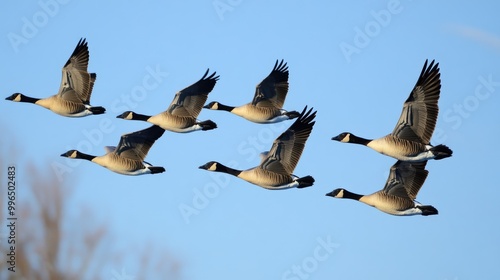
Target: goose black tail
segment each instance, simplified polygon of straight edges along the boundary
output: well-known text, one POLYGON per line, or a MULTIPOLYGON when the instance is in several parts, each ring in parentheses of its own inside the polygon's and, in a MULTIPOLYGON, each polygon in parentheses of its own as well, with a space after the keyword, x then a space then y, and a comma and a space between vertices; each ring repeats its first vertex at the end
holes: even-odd
POLYGON ((158 167, 152 166, 148 168, 151 172, 151 174, 154 174, 161 173, 165 172, 165 168, 161 167, 158 167))
POLYGON ((291 112, 286 112, 285 115, 288 116, 289 119, 293 119, 297 118, 300 114, 299 112, 295 111, 289 111, 291 112))
POLYGON ((303 177, 296 180, 299 184, 300 185, 296 187, 298 188, 303 188, 312 186, 315 181, 315 179, 311 176, 308 175, 308 176, 303 177))
POLYGON ((452 156, 453 152, 451 149, 446 146, 441 144, 442 145, 438 145, 430 149, 435 156, 435 159, 438 160, 446 158, 452 156))
POLYGON ((104 114, 106 110, 104 107, 98 106, 94 106, 96 107, 91 107, 87 109, 93 112, 91 113, 95 115, 104 114))
POLYGON ((430 205, 420 205, 422 206, 417 206, 421 211, 422 209, 422 215, 425 216, 432 215, 436 215, 438 214, 438 210, 434 207, 430 205))
POLYGON ((205 120, 207 121, 200 122, 198 123, 202 128, 203 131, 210 130, 217 128, 217 127, 216 123, 210 120, 205 120))

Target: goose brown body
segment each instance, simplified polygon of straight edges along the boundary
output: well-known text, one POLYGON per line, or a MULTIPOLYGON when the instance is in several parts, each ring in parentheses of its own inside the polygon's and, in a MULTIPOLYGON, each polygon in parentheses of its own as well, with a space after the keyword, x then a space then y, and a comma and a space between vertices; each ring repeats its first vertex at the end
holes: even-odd
POLYGON ((68 117, 81 117, 94 114, 95 115, 105 113, 105 108, 98 106, 90 106, 90 98, 96 78, 96 74, 87 72, 89 57, 88 45, 85 39, 81 39, 78 43, 74 51, 62 69, 62 78, 58 94, 45 98, 35 98, 26 96, 20 93, 15 93, 5 99, 17 102, 33 103, 50 110, 60 115, 68 117))
POLYGON ((122 135, 119 143, 117 147, 109 147, 108 153, 102 156, 96 156, 85 154, 74 149, 60 155, 64 157, 89 160, 110 170, 117 173, 127 175, 136 175, 162 173, 166 170, 162 167, 152 166, 144 161, 145 157, 156 140, 162 136, 165 130, 155 125, 151 126, 151 127, 135 132, 122 135))
POLYGON ((264 188, 273 190, 293 188, 293 187, 302 188, 312 186, 314 182, 313 176, 298 177, 292 174, 297 165, 306 143, 314 125, 314 119, 317 112, 312 112, 312 108, 307 112, 307 105, 300 115, 291 126, 274 141, 270 150, 262 160, 260 165, 246 170, 239 170, 228 167, 218 162, 212 161, 200 166, 200 168, 210 171, 226 173, 235 176, 248 182, 264 188))
POLYGON ((299 117, 299 113, 295 111, 288 112, 282 108, 285 101, 289 87, 288 79, 289 75, 287 64, 282 59, 281 62, 276 61, 274 68, 268 76, 257 85, 252 102, 246 104, 241 106, 228 106, 215 101, 208 104, 203 108, 215 110, 227 111, 256 123, 274 123, 299 117))
POLYGON ((362 195, 350 192, 342 188, 333 190, 325 195, 337 198, 345 198, 359 201, 376 208, 381 211, 393 215, 401 216, 420 215, 433 215, 438 214, 437 209, 429 205, 422 205, 415 201, 418 193, 428 176, 428 172, 425 168, 427 161, 410 163, 410 162, 397 161, 390 169, 390 173, 383 189, 368 195, 362 195))
POLYGON ((202 121, 198 121, 197 118, 209 94, 213 89, 219 76, 215 76, 215 72, 208 76, 209 71, 208 68, 204 75, 199 81, 176 93, 175 97, 166 111, 152 116, 139 114, 131 111, 124 112, 116 117, 132 121, 133 120, 146 121, 167 130, 180 133, 185 133, 200 130, 209 130, 214 129, 218 126, 211 120, 202 121))
POLYGON ((367 146, 380 153, 404 161, 418 162, 433 159, 441 159, 452 156, 453 151, 444 145, 440 145, 434 146, 430 144, 430 140, 434 131, 438 115, 438 102, 440 94, 441 83, 438 63, 434 64, 433 60, 428 67, 426 61, 417 82, 403 106, 402 112, 398 121, 392 133, 380 138, 374 139, 368 139, 360 137, 348 132, 341 133, 331 139, 339 142, 360 144, 367 146))

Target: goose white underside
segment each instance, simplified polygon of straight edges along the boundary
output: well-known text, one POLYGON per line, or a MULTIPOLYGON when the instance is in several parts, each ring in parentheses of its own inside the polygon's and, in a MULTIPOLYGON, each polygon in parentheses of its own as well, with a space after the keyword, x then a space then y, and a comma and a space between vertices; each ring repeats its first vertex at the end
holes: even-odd
POLYGON ((54 109, 55 108, 49 108, 44 104, 40 104, 40 102, 36 102, 35 104, 40 105, 40 106, 50 110, 55 113, 62 116, 68 117, 72 117, 76 118, 79 117, 83 117, 94 114, 89 109, 92 107, 89 105, 83 105, 87 108, 85 110, 75 113, 68 113, 67 111, 54 109))
POLYGON ((420 215, 422 214, 422 210, 416 207, 422 205, 418 203, 415 203, 415 207, 404 210, 398 211, 391 208, 389 209, 385 209, 374 206, 379 210, 388 214, 399 216, 407 216, 420 215))
POLYGON ((140 169, 132 171, 125 171, 120 169, 116 169, 108 167, 105 167, 108 169, 116 173, 124 175, 136 176, 140 175, 151 174, 151 170, 147 167, 152 165, 145 163, 144 161, 145 168, 140 169))
POLYGON ((426 145, 426 151, 418 154, 414 156, 397 156, 399 157, 393 156, 393 157, 399 160, 409 162, 420 162, 434 159, 435 157, 435 155, 429 150, 433 147, 429 145, 426 145))
POLYGON ((164 126, 157 124, 157 125, 166 130, 179 133, 188 133, 200 130, 202 130, 203 127, 201 125, 197 124, 194 125, 189 127, 183 128, 179 128, 164 126))
POLYGON ((273 190, 283 190, 293 188, 295 188, 299 186, 299 183, 297 181, 293 181, 293 182, 286 184, 274 186, 268 186, 258 185, 266 189, 273 190))
POLYGON ((287 120, 289 120, 289 117, 286 115, 282 115, 278 116, 260 123, 266 123, 268 124, 281 122, 287 120))
POLYGON ((67 115, 69 117, 82 117, 90 115, 93 115, 92 111, 90 111, 91 106, 89 105, 85 105, 86 109, 83 111, 73 114, 67 115))
POLYGON ((202 130, 203 127, 201 125, 197 124, 194 125, 189 127, 182 128, 176 127, 172 125, 168 125, 168 124, 160 120, 160 121, 155 120, 150 118, 150 119, 146 120, 150 123, 158 126, 165 130, 166 130, 179 133, 189 133, 195 131, 202 130))
POLYGON ((240 107, 236 107, 230 112, 236 115, 244 118, 255 123, 266 124, 276 123, 287 120, 290 118, 285 114, 288 112, 282 109, 281 111, 281 115, 273 117, 274 118, 268 119, 264 119, 264 117, 258 114, 254 114, 250 112, 247 112, 248 108, 244 106, 240 107))
MULTIPOLYGON (((431 160, 435 158, 435 156, 430 149, 433 148, 431 145, 426 145, 426 151, 420 153, 416 155, 408 156, 401 155, 401 153, 396 149, 387 146, 385 140, 381 140, 376 139, 367 144, 367 146, 376 151, 380 153, 394 158, 401 161, 412 162, 420 162, 428 160, 431 160)), ((348 140, 343 139, 342 143, 343 142, 348 140)))
MULTIPOLYGON (((151 167, 152 165, 146 162, 143 162, 144 168, 139 169, 131 171, 127 170, 124 168, 116 168, 114 163, 109 157, 105 155, 106 156, 96 157, 90 161, 94 162, 99 165, 108 169, 109 170, 119 174, 126 175, 134 176, 147 174, 151 174, 151 170, 147 167, 151 167)), ((116 147, 110 146, 106 146, 105 149, 112 149, 116 147)))
POLYGON ((267 185, 263 184, 260 182, 255 182, 249 179, 243 179, 246 181, 264 188, 266 189, 273 190, 283 190, 293 188, 295 188, 299 186, 299 184, 296 180, 300 178, 292 174, 292 177, 293 181, 289 183, 280 185, 267 185))

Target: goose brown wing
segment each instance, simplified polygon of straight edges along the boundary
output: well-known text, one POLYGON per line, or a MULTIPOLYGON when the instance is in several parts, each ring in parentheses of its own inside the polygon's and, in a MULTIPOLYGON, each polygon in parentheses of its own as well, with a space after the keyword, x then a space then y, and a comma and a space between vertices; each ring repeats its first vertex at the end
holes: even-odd
POLYGON ((91 93, 96 77, 96 73, 88 73, 87 71, 89 56, 88 46, 86 40, 82 38, 78 43, 74 51, 62 69, 62 79, 58 95, 68 101, 89 103, 91 93))
POLYGON ((266 157, 262 162, 260 166, 261 168, 279 173, 292 174, 299 160, 304 148, 306 142, 310 134, 315 123, 314 119, 316 115, 316 111, 312 112, 313 108, 306 112, 307 105, 302 112, 292 125, 274 141, 272 146, 266 157))
POLYGON ((133 160, 143 161, 154 142, 164 134, 164 130, 158 126, 154 125, 149 128, 127 134, 122 135, 118 145, 114 152, 119 156, 133 160))
POLYGON ((170 114, 181 116, 191 116, 195 118, 198 116, 203 106, 207 99, 208 95, 213 89, 220 76, 216 76, 216 71, 209 76, 207 76, 209 72, 208 68, 204 75, 200 80, 195 83, 176 93, 175 97, 167 110, 170 114))
POLYGON ((278 60, 277 60, 273 69, 269 75, 256 86, 256 89, 252 104, 259 107, 275 107, 281 109, 283 106, 288 90, 289 85, 288 80, 289 75, 287 63, 282 60, 278 65, 278 60))
POLYGON ((413 141, 429 144, 431 138, 434 131, 438 114, 438 101, 440 94, 441 83, 439 69, 439 63, 434 64, 434 60, 427 67, 427 59, 415 86, 403 106, 402 112, 397 124, 392 133, 396 137, 413 141))
POLYGON ((417 194, 427 178, 428 172, 425 168, 427 161, 413 163, 398 161, 391 167, 389 176, 387 180, 386 184, 383 189, 383 192, 396 196, 404 198, 408 198, 412 200, 416 199, 417 194))

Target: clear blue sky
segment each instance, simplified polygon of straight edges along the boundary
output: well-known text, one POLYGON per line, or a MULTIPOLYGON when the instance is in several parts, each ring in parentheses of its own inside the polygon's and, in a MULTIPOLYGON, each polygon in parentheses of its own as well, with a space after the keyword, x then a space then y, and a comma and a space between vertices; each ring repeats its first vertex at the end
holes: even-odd
MULTIPOLYGON (((43 1, 30 3, 4 3, 0 9, 1 89, 0 111, 3 142, 20 148, 22 156, 10 160, 20 166, 31 161, 50 172, 57 166, 67 171, 60 176, 75 188, 72 204, 76 213, 84 205, 109 225, 119 246, 154 244, 167 250, 182 263, 184 279, 493 279, 499 279, 500 251, 498 149, 500 114, 500 39, 499 4, 495 1, 468 2, 398 1, 291 1, 284 2, 232 0, 200 1, 146 1, 136 4, 99 1, 43 1), (117 144, 121 134, 147 128, 147 123, 114 119, 126 109, 150 115, 166 110, 175 92, 198 80, 208 67, 221 76, 208 100, 237 106, 251 101, 256 84, 270 72, 276 59, 285 59, 290 69, 290 88, 284 108, 299 111, 307 104, 318 110, 316 124, 294 173, 314 176, 316 183, 312 188, 270 192, 233 177, 197 169, 211 159, 249 169, 260 162, 256 154, 269 149, 273 140, 292 123, 259 125, 227 113, 203 110, 198 118, 214 120, 219 126, 216 130, 186 134, 165 133, 151 149, 146 161, 167 168, 164 174, 133 177, 120 175, 86 161, 71 161, 58 155, 75 147, 97 155, 104 154, 104 146, 117 144), (416 81, 426 58, 440 62, 442 86, 439 117, 432 144, 444 143, 454 150, 453 157, 426 165, 430 173, 417 199, 440 210, 437 216, 392 217, 360 203, 329 198, 324 194, 340 186, 359 193, 370 193, 382 189, 393 161, 364 147, 333 142, 330 138, 346 130, 372 139, 391 132, 398 118, 402 105, 416 81), (33 97, 46 97, 58 91, 62 67, 81 37, 87 38, 90 51, 89 71, 98 73, 91 101, 93 105, 107 107, 107 114, 79 119, 65 118, 34 105, 9 102, 2 99, 17 91, 33 97)), ((137 263, 129 262, 124 268, 130 276, 138 271, 137 263)), ((21 169, 19 182, 29 181, 21 169)), ((111 266, 104 278, 112 280, 112 270, 111 266)))

